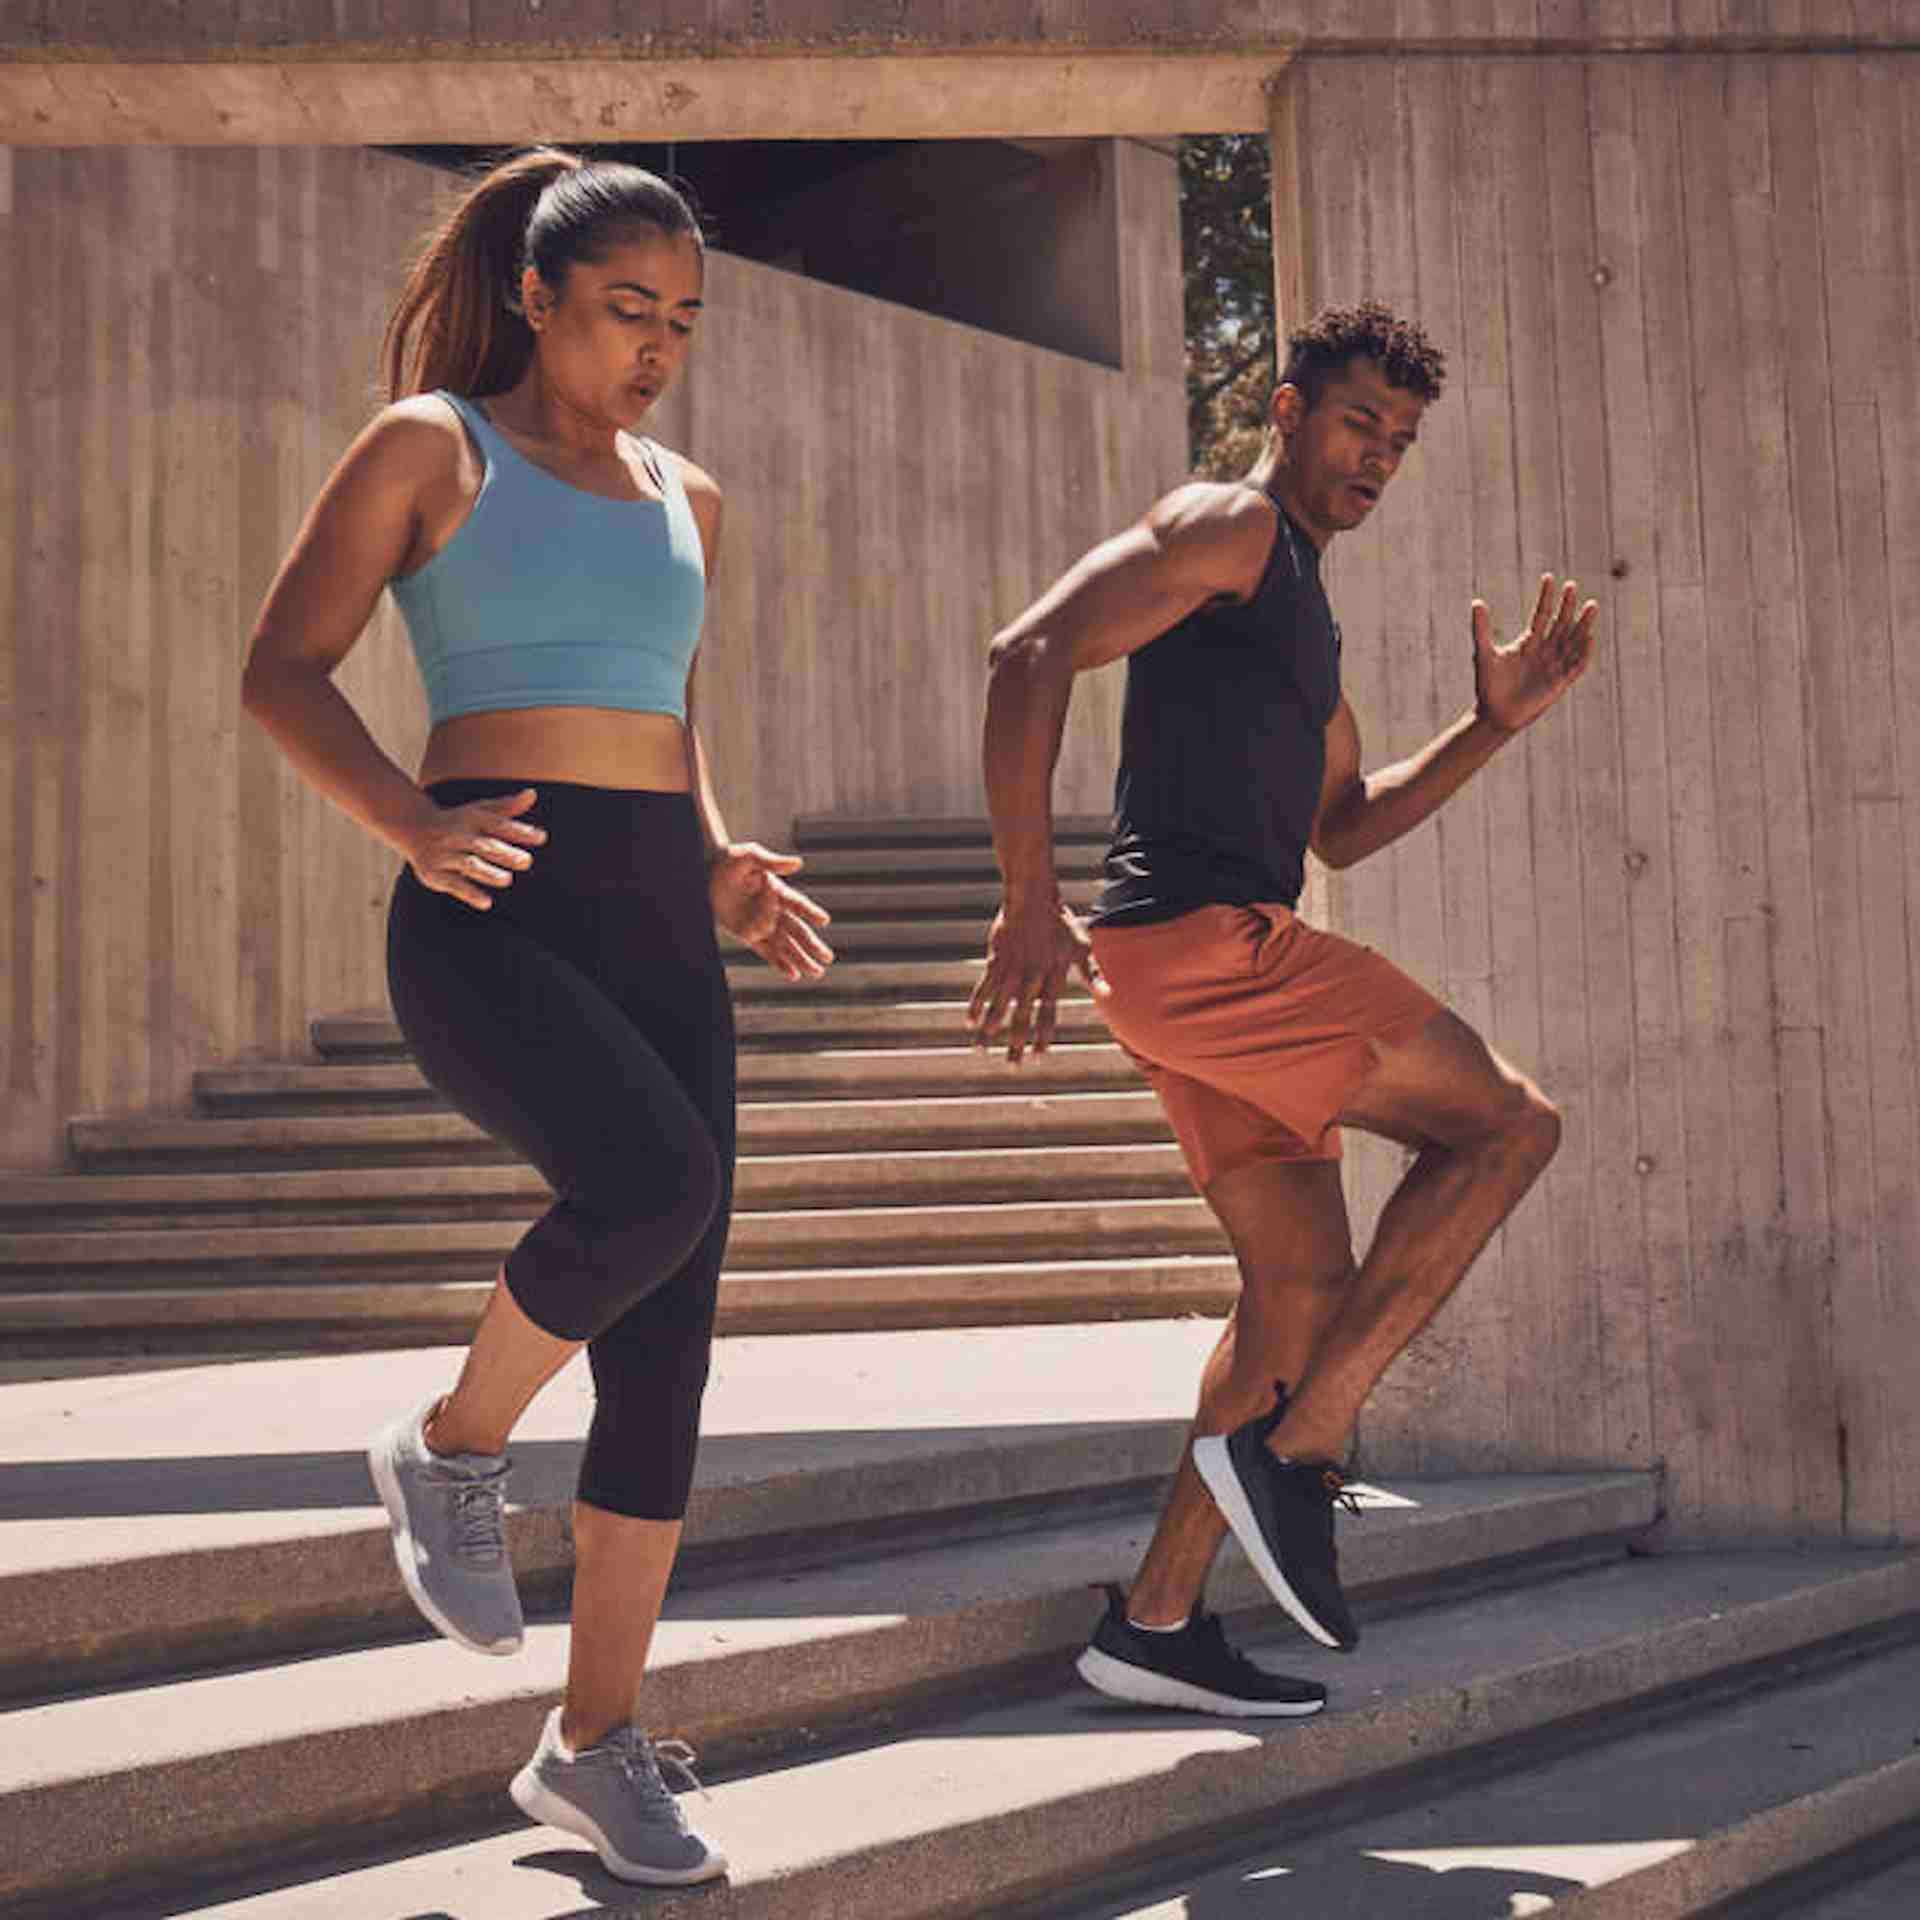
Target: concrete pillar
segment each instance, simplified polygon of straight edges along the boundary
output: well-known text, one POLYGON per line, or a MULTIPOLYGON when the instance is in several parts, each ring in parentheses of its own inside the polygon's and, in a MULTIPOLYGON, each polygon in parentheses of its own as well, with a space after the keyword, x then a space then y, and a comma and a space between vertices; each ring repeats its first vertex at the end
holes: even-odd
POLYGON ((1267 83, 1275 295, 1275 336, 1278 343, 1307 317, 1310 279, 1308 256, 1307 199, 1302 172, 1305 156, 1299 129, 1305 76, 1297 59, 1275 73, 1267 83))

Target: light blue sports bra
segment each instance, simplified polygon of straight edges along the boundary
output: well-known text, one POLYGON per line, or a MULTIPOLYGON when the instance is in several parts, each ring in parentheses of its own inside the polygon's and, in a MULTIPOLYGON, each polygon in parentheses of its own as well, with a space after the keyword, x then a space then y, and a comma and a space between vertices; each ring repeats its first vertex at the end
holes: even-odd
POLYGON ((588 706, 666 713, 684 721, 686 678, 700 634, 705 598, 704 554, 676 460, 648 440, 640 443, 663 500, 620 501, 588 493, 557 479, 519 454, 473 402, 444 391, 484 457, 484 477, 473 509, 445 546, 414 572, 389 584, 408 627, 434 724, 460 714, 537 706, 588 706))

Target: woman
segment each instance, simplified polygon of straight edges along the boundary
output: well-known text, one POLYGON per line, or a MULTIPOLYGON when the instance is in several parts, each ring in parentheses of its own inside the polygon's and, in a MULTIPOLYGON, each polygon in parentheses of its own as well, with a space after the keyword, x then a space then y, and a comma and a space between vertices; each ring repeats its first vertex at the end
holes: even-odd
POLYGON ((424 1073, 463 1112, 539 1166, 559 1198, 508 1256, 453 1391, 394 1423, 369 1454, 407 1589, 441 1633, 480 1652, 517 1651, 523 1628, 503 1531, 507 1436, 536 1391, 585 1343, 598 1396, 576 1499, 573 1627, 566 1694, 510 1791, 525 1812, 588 1839, 619 1878, 676 1885, 723 1873, 722 1853, 688 1828, 632 1713, 687 1503, 731 1199, 735 1041, 715 921, 790 979, 817 977, 830 961, 823 911, 781 879, 801 862, 728 840, 694 726, 694 666, 721 518, 720 490, 691 462, 632 433, 681 369, 701 310, 705 252, 696 217, 671 186, 643 170, 540 149, 509 161, 476 184, 418 259, 389 325, 385 351, 393 402, 352 445, 325 486, 270 591, 251 642, 243 698, 307 778, 404 858, 389 917, 389 979, 395 1012, 424 1073), (409 626, 434 721, 417 782, 383 755, 332 680, 389 584, 409 626))

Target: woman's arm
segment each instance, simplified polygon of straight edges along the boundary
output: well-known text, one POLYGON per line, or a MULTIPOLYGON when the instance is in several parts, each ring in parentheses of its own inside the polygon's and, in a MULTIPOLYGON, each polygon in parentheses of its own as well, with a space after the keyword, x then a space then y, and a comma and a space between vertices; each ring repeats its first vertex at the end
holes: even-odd
POLYGON ((432 427, 391 408, 367 427, 346 452, 318 496, 267 594, 252 635, 242 681, 242 703, 268 730, 305 777, 369 831, 403 853, 428 802, 412 780, 380 749, 331 677, 359 640, 387 580, 400 570, 416 539, 419 494, 432 456, 432 427))
POLYGON ((695 721, 695 705, 692 675, 690 671, 687 701, 688 715, 686 737, 692 795, 708 852, 709 862, 730 844, 730 837, 713 786, 710 767, 695 721))
POLYGON ((424 883, 483 908, 491 903, 486 889, 505 885, 545 834, 512 818, 532 796, 442 811, 381 748, 332 679, 364 632, 384 585, 405 566, 419 539, 423 501, 447 487, 458 458, 457 425, 437 422, 425 401, 410 401, 386 410, 358 436, 325 484, 267 594, 252 635, 242 679, 242 701, 309 781, 366 829, 409 860, 424 883))
MULTIPOLYGON (((773 853, 757 843, 733 843, 721 813, 697 723, 697 674, 699 654, 697 648, 687 679, 685 736, 690 790, 707 849, 710 893, 717 924, 790 980, 821 977, 835 956, 819 934, 831 921, 827 911, 780 876, 799 871, 804 862, 796 855, 773 853)), ((709 590, 715 577, 722 505, 719 487, 698 466, 680 461, 690 504, 701 534, 709 590)))
MULTIPOLYGON (((685 740, 691 791, 710 861, 731 841, 712 783, 710 767, 699 736, 696 713, 696 692, 699 652, 696 648, 687 679, 685 740)), ((700 468, 676 455, 668 456, 678 459, 689 503, 701 537, 707 588, 710 597, 715 582, 723 513, 723 497, 717 483, 700 468)))

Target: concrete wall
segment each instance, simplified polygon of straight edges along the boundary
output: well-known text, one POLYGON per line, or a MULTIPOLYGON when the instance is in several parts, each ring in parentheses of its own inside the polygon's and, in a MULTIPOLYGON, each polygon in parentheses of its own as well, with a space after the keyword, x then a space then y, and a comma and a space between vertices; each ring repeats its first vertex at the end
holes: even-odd
MULTIPOLYGON (((375 978, 373 932, 389 860, 299 786, 237 704, 245 630, 307 500, 373 406, 372 358, 386 287, 427 213, 432 182, 407 166, 353 151, 14 153, 0 162, 0 227, 9 257, 36 264, 0 287, 0 601, 6 612, 0 647, 0 843, 7 863, 0 895, 5 1104, 0 1154, 14 1166, 48 1161, 71 1112, 179 1101, 194 1065, 297 1041, 301 1009, 368 1000, 375 978)), ((381 737, 405 754, 422 738, 423 707, 390 618, 384 614, 343 678, 381 737)))
MULTIPOLYGON (((372 358, 394 274, 446 184, 410 163, 350 150, 0 152, 0 230, 17 270, 0 295, 0 599, 8 617, 0 653, 0 1045, 6 1094, 0 1165, 49 1163, 70 1113, 179 1103, 195 1065, 301 1048, 309 1015, 382 999, 379 934, 391 859, 295 780, 236 703, 243 638, 272 571, 331 461, 375 406, 372 358)), ((716 473, 729 493, 725 554, 704 650, 703 700, 722 792, 736 832, 779 841, 796 812, 980 810, 975 726, 989 633, 1079 551, 1184 471, 1175 187, 1168 157, 1132 147, 1120 153, 1124 327, 1138 346, 1130 376, 723 256, 713 258, 701 344, 658 429, 716 473)), ((411 763, 425 723, 403 635, 384 611, 345 669, 344 682, 389 750, 411 763)), ((1119 679, 1109 675, 1082 704, 1065 757, 1062 806, 1083 812, 1107 806, 1119 679)))
MULTIPOLYGON (((1571 569, 1605 604, 1598 662, 1565 703, 1402 848, 1330 882, 1334 918, 1399 956, 1563 1101, 1563 1156, 1443 1317, 1395 1371, 1367 1420, 1371 1460, 1487 1466, 1666 1461, 1677 1518, 1688 1532, 1920 1535, 1920 1404, 1910 1386, 1920 1335, 1915 953, 1920 952, 1920 550, 1920 59, 1776 57, 1644 61, 1305 61, 1294 71, 1293 173, 1305 288, 1313 299, 1376 294, 1417 311, 1451 355, 1451 384, 1375 525, 1335 552, 1334 589, 1369 763, 1413 748, 1470 698, 1467 601, 1480 592, 1514 631, 1540 569, 1571 569)), ((1377 1206, 1398 1156, 1358 1153, 1358 1216, 1377 1206)))

